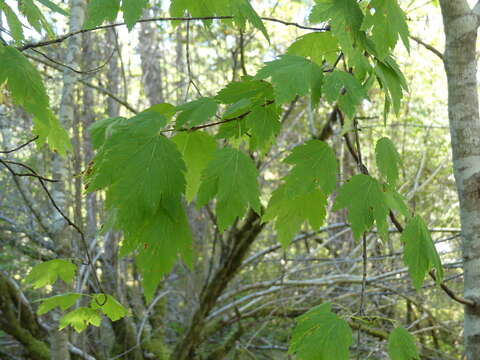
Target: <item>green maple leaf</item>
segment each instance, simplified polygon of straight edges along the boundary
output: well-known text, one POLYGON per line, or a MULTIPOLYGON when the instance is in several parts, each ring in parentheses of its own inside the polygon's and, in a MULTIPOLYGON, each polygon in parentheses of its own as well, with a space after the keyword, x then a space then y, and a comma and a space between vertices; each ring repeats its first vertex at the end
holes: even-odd
POLYGON ((297 319, 297 324, 294 330, 290 344, 289 351, 290 354, 295 354, 297 359, 302 360, 349 360, 349 347, 353 342, 352 332, 347 322, 332 312, 330 303, 325 303, 312 309, 297 319))
POLYGON ((375 69, 375 73, 379 82, 385 93, 385 119, 388 113, 390 105, 393 105, 394 112, 398 115, 400 110, 400 103, 403 96, 403 91, 408 91, 408 87, 405 79, 396 62, 391 57, 387 57, 381 62, 377 62, 375 69))
POLYGON ((140 18, 142 14, 144 9, 148 6, 148 0, 122 0, 121 8, 123 12, 124 21, 127 25, 128 30, 131 31, 139 18, 140 18))
POLYGON ((234 17, 234 20, 240 29, 244 30, 247 21, 255 28, 261 31, 265 38, 270 41, 268 33, 262 20, 251 5, 249 0, 229 0, 232 8, 232 13, 234 17))
MULTIPOLYGON (((115 128, 122 128, 126 122, 127 123, 132 121, 122 117, 113 117, 96 121, 91 125, 89 126, 88 131, 90 135, 93 147, 96 150, 100 149, 110 135, 115 132, 115 128)), ((156 118, 159 114, 163 116, 168 120, 175 114, 175 108, 173 105, 166 103, 161 103, 150 107, 138 114, 138 116, 133 119, 152 118, 156 118)), ((164 126, 163 118, 159 117, 161 126, 164 126)), ((152 123, 156 122, 154 119, 152 123)))
POLYGON ((102 311, 111 321, 116 321, 127 316, 129 313, 128 309, 118 302, 115 298, 110 295, 100 294, 94 294, 90 304, 90 307, 93 309, 102 311))
POLYGON ((27 18, 28 22, 37 32, 41 33, 42 29, 45 29, 49 37, 54 37, 54 33, 42 12, 34 3, 32 0, 22 0, 19 4, 19 9, 22 14, 27 18))
POLYGON ((16 42, 20 42, 24 39, 23 28, 22 24, 13 10, 4 2, 0 2, 0 15, 2 10, 5 15, 10 33, 10 34, 16 42))
POLYGON ((254 107, 245 119, 246 125, 251 132, 250 145, 251 149, 267 149, 275 137, 279 133, 281 126, 279 119, 279 112, 275 105, 271 105, 254 107))
POLYGON ((285 184, 291 193, 296 194, 311 191, 315 186, 319 186, 323 193, 328 195, 336 188, 337 164, 335 154, 331 148, 325 142, 318 140, 310 140, 304 144, 294 148, 289 156, 284 161, 289 164, 294 166, 285 179, 285 184))
POLYGON ((313 32, 300 37, 287 49, 287 54, 296 55, 310 58, 313 61, 322 67, 325 60, 331 65, 335 63, 337 59, 339 51, 338 41, 330 32, 313 32))
POLYGON ((255 78, 261 80, 271 77, 275 95, 275 99, 278 105, 291 101, 297 96, 303 96, 311 92, 312 102, 314 106, 318 103, 321 93, 321 89, 323 78, 323 72, 321 67, 317 64, 303 57, 290 55, 282 55, 279 59, 266 63, 264 67, 256 74, 255 78))
POLYGON ((191 127, 199 125, 204 123, 211 117, 215 116, 218 106, 218 105, 214 99, 205 97, 194 101, 181 105, 176 108, 176 111, 180 111, 180 114, 177 116, 176 123, 177 128, 180 128, 184 126, 191 127))
POLYGON ((318 0, 313 8, 309 18, 311 22, 318 23, 329 22, 333 35, 338 39, 343 51, 349 52, 354 46, 356 41, 358 41, 360 37, 360 29, 363 19, 363 14, 356 0, 318 0))
POLYGON ((405 201, 404 197, 396 191, 392 189, 387 189, 384 194, 386 203, 390 209, 395 211, 401 214, 407 218, 408 220, 410 217, 410 213, 405 201))
POLYGON ((364 232, 370 229, 375 219, 380 235, 385 239, 388 235, 387 217, 389 213, 389 208, 380 184, 373 178, 367 175, 360 174, 354 176, 339 189, 333 209, 335 211, 344 208, 348 209, 348 218, 355 238, 359 239, 364 232))
POLYGON ((250 205, 257 213, 260 213, 259 191, 257 182, 258 172, 252 159, 241 151, 233 148, 225 147, 216 151, 212 160, 203 173, 202 181, 198 196, 198 206, 202 206, 206 204, 215 196, 217 200, 216 210, 218 225, 222 232, 234 222, 236 218, 241 217, 250 205))
POLYGON ((401 159, 392 141, 388 138, 384 137, 377 141, 376 147, 375 149, 377 166, 383 176, 385 176, 390 184, 395 187, 397 181, 399 176, 399 168, 398 168, 401 163, 401 159))
POLYGON ((88 3, 87 14, 87 19, 84 26, 86 28, 91 28, 96 27, 100 25, 105 21, 114 22, 120 9, 120 0, 92 0, 88 3))
POLYGON ((57 151, 61 155, 65 155, 67 151, 72 149, 68 134, 60 124, 58 120, 50 109, 47 109, 43 115, 43 119, 41 120, 37 117, 33 117, 33 133, 38 136, 37 143, 40 146, 46 144, 53 150, 57 151))
POLYGON ((110 125, 114 124, 120 121, 125 121, 126 119, 122 117, 113 117, 99 120, 94 122, 88 129, 91 138, 92 144, 94 149, 99 149, 104 143, 107 137, 108 129, 110 125))
POLYGON ((125 121, 117 121, 114 126, 110 126, 110 134, 93 161, 93 166, 86 179, 88 192, 106 188, 106 207, 116 214, 115 224, 121 229, 126 231, 137 228, 143 222, 144 218, 152 215, 156 212, 161 200, 170 197, 179 198, 185 189, 185 164, 175 144, 170 140, 159 134, 160 129, 166 124, 166 117, 155 111, 147 111, 125 121))
POLYGON ((27 18, 28 22, 36 31, 40 33, 45 25, 49 28, 49 25, 47 24, 42 12, 33 2, 32 0, 28 0, 24 1, 18 1, 18 7, 23 16, 27 18))
POLYGON ((437 252, 429 231, 422 218, 418 216, 413 216, 408 222, 401 236, 401 238, 405 245, 403 257, 404 261, 408 268, 414 287, 418 290, 422 287, 425 276, 431 269, 436 268, 437 284, 443 280, 443 270, 440 258, 437 252))
POLYGON ((371 38, 375 45, 375 48, 379 57, 383 58, 389 54, 395 47, 399 37, 401 38, 408 51, 409 49, 409 32, 405 14, 399 6, 397 0, 372 0, 369 5, 370 10, 365 17, 362 24, 362 29, 366 30, 372 28, 371 38))
POLYGON ((231 121, 223 124, 219 127, 218 132, 216 138, 220 139, 224 139, 233 138, 237 139, 241 137, 246 134, 248 129, 245 122, 241 119, 235 121, 231 121))
MULTIPOLYGON (((238 25, 240 29, 244 29, 247 21, 255 28, 261 31, 265 37, 269 40, 268 34, 262 20, 251 5, 249 0, 197 0, 193 1, 189 0, 172 0, 170 6, 170 12, 173 17, 181 17, 187 12, 193 17, 233 16, 234 22, 238 25)), ((207 25, 211 23, 211 20, 206 20, 204 21, 207 25)))
POLYGON ((135 233, 127 234, 121 249, 121 256, 125 255, 137 249, 136 263, 143 280, 144 293, 147 301, 151 301, 155 293, 155 290, 163 276, 171 271, 179 256, 182 258, 187 265, 191 265, 192 261, 192 239, 186 215, 179 198, 173 198, 164 201, 155 214, 147 219, 144 223, 135 233))
POLYGON ((77 269, 76 265, 66 260, 56 259, 54 260, 46 261, 39 264, 33 267, 30 272, 25 279, 26 282, 32 284, 35 289, 54 284, 58 278, 62 279, 64 282, 69 283, 73 281, 77 269))
POLYGON ((238 81, 229 83, 225 88, 219 91, 215 99, 224 104, 233 104, 246 99, 249 99, 252 105, 261 105, 274 98, 273 89, 270 83, 260 80, 254 80, 249 78, 238 81))
POLYGON ((202 172, 213 157, 213 154, 217 147, 215 139, 206 133, 199 131, 193 132, 183 132, 176 135, 171 139, 177 146, 181 153, 186 164, 187 171, 185 176, 186 178, 186 198, 190 203, 196 195, 200 186, 201 176, 202 172))
POLYGON ((42 302, 38 309, 37 314, 42 315, 48 312, 57 307, 64 311, 73 306, 82 295, 78 293, 66 293, 68 294, 63 294, 43 299, 39 300, 42 302))
POLYGON ((415 340, 414 336, 409 333, 406 329, 402 327, 395 328, 390 334, 388 341, 388 352, 391 360, 419 360, 420 356, 418 352, 415 344, 415 340))
POLYGON ((283 180, 283 184, 273 193, 263 219, 265 221, 276 219, 275 226, 278 238, 282 245, 287 246, 291 240, 305 222, 309 222, 313 229, 317 229, 322 225, 326 215, 326 194, 332 193, 336 186, 337 164, 334 152, 327 144, 319 140, 312 140, 293 149, 290 155, 285 159, 286 163, 294 166, 283 180))
POLYGON ((222 119, 233 119, 238 118, 239 121, 244 115, 249 113, 252 106, 251 100, 247 98, 244 98, 230 105, 225 111, 222 116, 222 119))
POLYGON ((80 307, 67 314, 60 319, 59 324, 59 329, 61 330, 70 325, 78 332, 81 332, 86 329, 88 325, 92 325, 98 327, 101 323, 101 317, 100 313, 96 310, 90 308, 84 307, 80 307))
POLYGON ((346 72, 336 70, 325 76, 324 87, 323 87, 327 101, 333 103, 337 101, 340 108, 350 119, 354 117, 356 111, 356 107, 361 103, 363 99, 368 99, 368 95, 360 82, 352 75, 346 72))
POLYGON ((6 81, 7 87, 16 103, 24 107, 26 111, 32 114, 36 133, 41 136, 40 143, 47 141, 52 149, 56 150, 61 154, 65 154, 67 150, 71 148, 67 133, 61 126, 58 120, 54 117, 52 112, 49 107, 49 99, 45 89, 40 75, 33 65, 28 61, 24 55, 13 47, 0 45, 0 78, 0 86, 6 81))
POLYGON ((45 6, 51 10, 57 13, 61 14, 65 16, 70 16, 70 13, 57 5, 53 2, 49 0, 35 0, 37 1, 45 6))
POLYGON ((279 242, 285 247, 288 246, 292 239, 304 223, 308 221, 313 229, 318 230, 323 223, 326 216, 326 207, 327 203, 325 195, 320 191, 315 189, 309 192, 305 192, 298 195, 290 195, 286 186, 280 186, 272 195, 267 209, 263 217, 263 221, 268 221, 276 219, 275 226, 279 242))

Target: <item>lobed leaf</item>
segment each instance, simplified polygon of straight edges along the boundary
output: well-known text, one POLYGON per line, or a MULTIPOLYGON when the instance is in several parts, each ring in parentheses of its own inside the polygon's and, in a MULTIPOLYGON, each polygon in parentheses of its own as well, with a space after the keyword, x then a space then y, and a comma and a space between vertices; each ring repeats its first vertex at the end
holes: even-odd
POLYGON ((264 67, 256 74, 255 79, 262 80, 271 77, 274 90, 275 98, 277 105, 292 101, 297 96, 303 96, 311 93, 313 107, 317 105, 321 95, 321 90, 323 79, 323 72, 321 67, 317 64, 301 56, 287 55, 282 55, 279 59, 266 63, 264 67))
POLYGON ((390 333, 388 341, 388 352, 391 360, 419 360, 420 356, 418 352, 415 344, 415 340, 414 336, 409 333, 405 328, 401 327, 397 327, 390 333))
POLYGON ((32 268, 30 272, 25 279, 26 282, 32 284, 35 289, 54 284, 60 277, 64 282, 69 283, 73 281, 76 272, 77 266, 69 261, 60 259, 55 259, 53 260, 47 261, 40 263, 32 268))
POLYGON ((369 10, 366 15, 361 26, 363 30, 371 29, 371 39, 375 45, 377 55, 382 59, 388 55, 395 47, 399 37, 401 38, 408 51, 409 49, 409 33, 408 26, 406 22, 406 16, 398 4, 397 0, 371 0, 368 6, 369 10))
POLYGON ((115 20, 120 9, 120 0, 92 0, 88 2, 87 15, 87 19, 84 27, 89 28, 97 27, 106 21, 112 22, 115 20))
POLYGON ((136 263, 143 280, 144 294, 148 302, 152 300, 159 282, 163 276, 171 271, 179 256, 183 259, 186 264, 190 266, 192 263, 192 239, 186 215, 182 205, 179 199, 173 198, 158 207, 157 211, 153 216, 149 217, 137 231, 126 234, 124 242, 121 249, 121 255, 125 255, 132 251, 137 250, 138 254, 136 258, 136 263), (175 212, 171 210, 175 208, 175 212))
POLYGON ((294 330, 290 344, 289 351, 290 354, 295 354, 297 359, 302 360, 349 360, 349 348, 353 341, 352 332, 347 322, 332 312, 330 303, 326 303, 313 308, 303 315, 297 318, 297 324, 294 330))
POLYGON ((62 310, 66 310, 74 305, 77 301, 82 295, 78 293, 68 293, 64 294, 58 295, 40 300, 42 301, 37 312, 40 316, 48 312, 57 307, 58 307, 62 310))
POLYGON ((90 308, 84 307, 80 307, 67 314, 60 319, 59 324, 59 329, 61 330, 70 325, 78 332, 81 332, 87 328, 87 326, 91 325, 99 327, 101 323, 101 318, 100 314, 97 310, 90 308))
POLYGON ((404 261, 408 268, 414 287, 418 290, 422 287, 425 276, 430 269, 435 269, 436 273, 437 283, 440 283, 443 279, 444 274, 440 258, 434 244, 429 231, 422 218, 418 216, 413 216, 408 222, 401 236, 401 238, 405 245, 403 257, 404 261))
POLYGON ((272 195, 267 210, 262 218, 264 222, 276 219, 275 225, 275 229, 277 233, 278 241, 285 247, 289 245, 293 237, 297 234, 301 227, 305 222, 309 223, 313 229, 318 230, 323 223, 326 217, 326 210, 327 200, 324 194, 319 190, 315 189, 309 192, 302 193, 295 196, 290 195, 286 186, 280 186, 272 195))
POLYGON ((287 50, 287 54, 307 57, 314 62, 323 67, 325 61, 332 65, 336 62, 339 52, 339 47, 337 39, 329 32, 313 32, 300 37, 293 43, 290 46, 287 50))
POLYGON ((283 180, 283 184, 273 193, 263 218, 264 221, 275 220, 275 227, 279 241, 286 247, 291 240, 305 222, 309 222, 313 229, 318 229, 322 225, 326 216, 326 194, 330 194, 336 187, 337 164, 334 152, 326 143, 318 140, 312 140, 302 145, 297 146, 284 161, 294 166, 283 180))
POLYGON ((257 213, 260 213, 259 189, 257 180, 258 172, 252 159, 241 151, 233 148, 226 147, 217 150, 212 159, 203 173, 202 180, 198 196, 198 206, 202 206, 208 203, 212 198, 216 197, 217 201, 216 210, 218 226, 222 232, 232 224, 236 218, 241 217, 250 205, 257 213))
POLYGON ((148 0, 122 0, 121 8, 123 13, 124 20, 127 25, 128 30, 131 31, 136 23, 140 18, 142 14, 144 9, 148 6, 148 0))
POLYGON ((100 294, 94 294, 90 304, 91 309, 99 310, 111 320, 116 321, 126 317, 129 313, 128 309, 118 302, 115 298, 110 295, 100 294))
POLYGON ((294 148, 289 156, 285 160, 286 163, 295 166, 285 178, 286 186, 290 188, 292 193, 300 193, 304 191, 310 191, 314 186, 319 186, 323 193, 327 195, 333 192, 336 186, 337 168, 337 162, 335 154, 329 145, 322 141, 318 140, 310 140, 304 144, 294 148))
POLYGON ((186 180, 186 198, 188 202, 192 201, 196 195, 200 186, 201 178, 202 173, 212 159, 215 151, 217 147, 215 139, 206 133, 199 131, 193 132, 182 132, 174 136, 172 140, 177 146, 182 155, 186 165, 187 171, 185 176, 186 180))
POLYGON ((86 179, 88 192, 106 188, 106 208, 115 213, 115 225, 126 232, 135 229, 143 223, 145 218, 153 215, 157 210, 162 200, 172 197, 179 199, 185 188, 185 164, 175 144, 170 140, 159 134, 160 129, 166 124, 165 116, 155 111, 146 111, 128 120, 115 122, 114 126, 110 125, 110 134, 93 161, 93 165, 86 179))
POLYGON ((360 39, 360 28, 364 17, 357 1, 353 0, 317 0, 315 5, 312 10, 309 18, 312 23, 320 23, 329 22, 332 34, 337 38, 344 52, 350 52, 354 45, 360 39))
POLYGON ((384 137, 377 141, 376 147, 375 149, 377 166, 382 175, 385 176, 389 183, 394 187, 395 187, 397 181, 399 176, 399 166, 401 163, 401 159, 392 141, 388 138, 384 137))
POLYGON ((271 104, 272 105, 260 106, 255 106, 248 115, 245 120, 247 126, 251 133, 250 144, 251 149, 257 149, 266 150, 271 143, 281 130, 281 124, 279 120, 280 115, 278 110, 275 105, 271 104))
POLYGON ((218 106, 215 100, 211 98, 204 97, 199 99, 192 101, 176 107, 176 111, 180 111, 180 113, 177 117, 176 122, 176 127, 181 128, 185 126, 190 127, 196 126, 204 123, 211 117, 215 116, 218 106))
POLYGON ((378 181, 367 175, 359 174, 354 176, 339 189, 333 208, 334 211, 344 208, 348 209, 348 218, 355 238, 359 239, 365 231, 369 230, 375 221, 380 235, 384 238, 388 238, 388 230, 387 217, 390 210, 381 186, 378 181))
POLYGON ((340 108, 346 115, 350 119, 354 117, 357 106, 361 104, 362 100, 368 99, 368 95, 360 82, 352 75, 346 72, 336 70, 325 76, 324 87, 325 98, 331 103, 338 101, 338 104, 340 108))
POLYGON ((248 78, 241 81, 231 82, 223 89, 219 91, 215 99, 224 104, 233 104, 245 99, 249 99, 252 105, 261 105, 274 98, 273 89, 270 83, 260 80, 255 80, 248 78))
POLYGON ((7 87, 16 103, 24 107, 26 111, 33 115, 34 126, 34 131, 40 136, 39 143, 47 142, 52 149, 57 151, 61 154, 65 154, 71 147, 67 134, 53 114, 49 107, 49 100, 40 75, 33 65, 28 61, 24 55, 13 47, 0 45, 0 62, 2 65, 0 68, 0 85, 6 82, 7 87))

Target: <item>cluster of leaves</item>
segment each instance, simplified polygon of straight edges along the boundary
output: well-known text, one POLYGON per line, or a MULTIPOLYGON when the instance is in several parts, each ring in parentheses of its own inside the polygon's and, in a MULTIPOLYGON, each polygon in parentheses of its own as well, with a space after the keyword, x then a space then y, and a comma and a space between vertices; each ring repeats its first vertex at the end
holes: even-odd
POLYGON ((31 28, 35 29, 39 34, 45 33, 49 36, 54 36, 52 29, 36 3, 41 4, 58 13, 66 15, 69 14, 50 0, 21 0, 16 1, 17 11, 13 10, 5 0, 0 0, 0 18, 3 14, 7 20, 8 30, 0 29, 0 62, 0 88, 5 84, 16 104, 20 105, 33 116, 34 132, 39 138, 38 144, 48 143, 52 149, 64 154, 71 148, 68 136, 49 106, 49 98, 44 87, 41 76, 36 69, 22 53, 12 46, 7 46, 2 33, 6 34, 17 44, 21 44, 25 39, 23 25, 17 14, 21 14, 28 22, 31 28))
MULTIPOLYGON (((252 78, 248 76, 229 84, 214 97, 203 97, 182 105, 158 104, 131 118, 111 118, 98 121, 90 129, 96 155, 86 175, 87 191, 105 191, 108 220, 105 227, 123 230, 122 255, 135 253, 146 296, 150 301, 163 274, 170 272, 179 257, 188 265, 193 262, 192 241, 184 205, 194 200, 199 207, 215 201, 218 229, 223 232, 251 208, 266 221, 274 221, 279 240, 286 247, 305 222, 317 230, 326 218, 327 197, 336 190, 337 164, 333 150, 325 142, 313 140, 294 148, 285 162, 293 167, 272 195, 266 209, 261 208, 257 166, 245 150, 263 155, 270 148, 281 129, 280 108, 300 96, 310 96, 313 108, 323 99, 345 114, 344 132, 348 132, 358 106, 368 98, 368 91, 376 82, 385 92, 385 117, 391 109, 398 113, 406 82, 391 54, 400 38, 408 50, 408 31, 404 14, 395 0, 374 0, 359 3, 354 0, 318 0, 310 15, 310 22, 328 24, 326 31, 307 34, 297 39, 281 57, 265 64, 252 78), (219 125, 215 134, 206 129, 219 125), (337 69, 342 60, 345 70, 337 69), (215 116, 221 121, 208 123, 215 116), (219 138, 227 145, 219 147, 219 138), (164 135, 175 131, 173 138, 164 135)), ((354 236, 358 239, 375 225, 382 239, 389 237, 388 218, 392 212, 401 214, 408 223, 401 237, 404 244, 404 259, 415 287, 420 288, 427 272, 435 267, 440 282, 443 275, 440 260, 426 226, 420 217, 411 215, 396 188, 400 158, 391 141, 385 138, 378 141, 376 149, 377 164, 382 180, 363 174, 355 175, 338 190, 333 210, 346 208, 354 236)), ((39 74, 22 53, 13 47, 2 44, 0 48, 0 85, 5 83, 13 99, 34 116, 35 131, 57 151, 64 153, 69 147, 68 137, 53 115, 39 74)), ((323 304, 299 318, 290 349, 300 359, 326 358, 347 359, 352 337, 348 323, 332 312, 329 304, 323 304)), ((181 17, 186 15, 203 18, 226 17, 242 29, 249 23, 269 38, 263 22, 247 0, 172 0, 170 10, 172 16, 181 17)), ((130 30, 148 5, 148 0, 91 0, 85 27, 93 27, 116 19, 120 10, 130 30)), ((109 295, 95 294, 89 307, 80 307, 62 317, 61 328, 71 324, 79 332, 89 324, 98 326, 102 312, 113 320, 123 317, 128 312, 109 295)), ((54 260, 35 267, 26 280, 38 287, 54 284, 58 277, 68 282, 73 280, 76 266, 63 260, 54 260)), ((400 328, 391 333, 388 349, 393 360, 419 358, 409 334, 400 328)), ((57 307, 65 310, 75 305, 82 295, 73 293, 44 299, 39 311, 43 313, 57 307)), ((20 10, 36 30, 49 29, 43 17, 38 15, 33 0, 19 2, 20 10)), ((4 1, 0 0, 0 8, 7 18, 10 31, 15 41, 23 41, 22 25, 4 1)), ((58 12, 51 1, 37 0, 58 12)))
MULTIPOLYGON (((172 0, 170 3, 170 12, 173 17, 182 18, 187 14, 193 17, 200 18, 206 18, 205 21, 208 25, 213 17, 226 17, 233 20, 240 29, 244 30, 247 22, 257 29, 261 31, 266 38, 269 39, 267 31, 260 17, 251 5, 249 0, 202 0, 198 1, 184 0, 172 0)), ((117 17, 120 10, 123 12, 123 18, 129 30, 131 30, 139 19, 144 11, 150 5, 148 0, 93 0, 89 2, 88 13, 88 19, 85 25, 88 29, 99 26, 105 21, 114 21, 117 17)))
MULTIPOLYGON (((110 295, 102 294, 87 295, 78 293, 67 293, 51 297, 37 300, 41 302, 37 312, 40 316, 58 307, 63 311, 65 311, 77 304, 83 296, 90 298, 89 306, 79 306, 62 316, 59 322, 60 330, 70 325, 78 332, 85 330, 89 325, 100 326, 103 314, 113 321, 116 321, 128 315, 129 311, 114 298, 110 295)), ((70 283, 74 280, 77 268, 75 264, 67 260, 60 259, 56 259, 41 263, 33 268, 24 281, 30 284, 36 289, 48 286, 55 284, 58 279, 62 280, 66 283, 70 283)))
POLYGON ((39 33, 45 33, 50 36, 54 36, 54 32, 40 9, 36 3, 40 4, 57 13, 67 16, 70 14, 50 0, 16 0, 17 9, 16 13, 7 3, 6 0, 0 0, 0 17, 3 13, 7 21, 8 27, 8 34, 15 42, 19 43, 25 39, 24 32, 24 27, 17 14, 17 12, 22 15, 28 21, 29 25, 39 33))

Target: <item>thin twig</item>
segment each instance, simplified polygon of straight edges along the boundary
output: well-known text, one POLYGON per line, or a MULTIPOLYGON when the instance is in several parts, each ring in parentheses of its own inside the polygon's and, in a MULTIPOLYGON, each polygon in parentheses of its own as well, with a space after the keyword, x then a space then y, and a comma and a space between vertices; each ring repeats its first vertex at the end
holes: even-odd
MULTIPOLYGON (((37 174, 33 169, 26 165, 16 162, 0 159, 0 163, 6 167, 13 177, 29 176, 34 177, 38 180, 42 188, 46 194, 51 203, 56 210, 66 222, 70 226, 76 230, 79 234, 83 245, 85 249, 86 255, 88 261, 87 265, 91 266, 93 275, 97 286, 104 295, 105 293, 96 272, 96 269, 89 250, 83 231, 60 209, 58 205, 53 198, 45 183, 47 181, 54 182, 58 180, 53 180, 47 179, 37 174), (26 174, 20 174, 15 172, 10 165, 11 164, 18 165, 28 169, 32 173, 26 174)), ((98 304, 101 306, 105 304, 107 297, 105 297, 105 302, 102 304, 98 304)))
POLYGON ((412 35, 408 36, 413 40, 427 49, 433 53, 443 61, 444 61, 444 57, 442 53, 431 45, 424 42, 424 41, 417 37, 412 35))
POLYGON ((22 163, 13 161, 5 160, 0 158, 0 163, 5 166, 10 173, 15 176, 20 177, 33 177, 43 181, 50 182, 58 182, 58 180, 57 180, 46 178, 38 174, 30 167, 22 163), (22 167, 31 172, 28 173, 19 173, 13 170, 14 169, 10 167, 10 165, 14 165, 22 167))
MULTIPOLYGON (((130 111, 135 114, 140 112, 125 100, 121 99, 117 96, 108 90, 102 87, 93 84, 87 81, 80 78, 78 81, 81 83, 106 95, 130 111)), ((61 68, 56 65, 50 63, 27 53, 25 56, 33 60, 49 67, 58 71, 61 71, 61 68)))
POLYGON ((89 74, 94 73, 99 71, 109 63, 113 56, 115 52, 115 50, 111 53, 105 62, 97 67, 92 69, 83 71, 79 70, 76 69, 52 58, 46 54, 36 49, 32 48, 31 50, 40 55, 46 59, 57 65, 65 68, 70 70, 75 73, 80 74, 89 74))
MULTIPOLYGON (((193 78, 193 75, 191 67, 190 50, 190 22, 187 22, 186 33, 186 53, 187 69, 189 81, 189 84, 192 84, 195 89, 200 97, 202 97, 201 91, 195 82, 193 78)), ((186 92, 185 96, 188 96, 188 87, 186 92)))
MULTIPOLYGON (((24 51, 28 49, 36 48, 60 43, 73 36, 88 32, 93 31, 117 27, 120 26, 126 26, 126 23, 117 23, 99 26, 93 28, 83 29, 65 34, 57 38, 49 40, 26 44, 16 48, 20 51, 24 51)), ((168 21, 188 21, 186 22, 201 20, 226 20, 233 19, 233 16, 208 16, 206 17, 160 17, 141 19, 137 21, 138 23, 145 22, 168 21)), ((297 23, 285 21, 279 19, 268 17, 262 17, 261 19, 265 21, 279 23, 288 26, 293 26, 301 29, 308 30, 325 32, 330 30, 329 27, 322 28, 305 26, 297 23)))
POLYGON ((5 154, 9 154, 18 151, 23 148, 27 146, 32 143, 40 137, 38 136, 37 136, 33 138, 27 141, 27 142, 20 145, 14 148, 13 149, 0 151, 0 153, 5 154))

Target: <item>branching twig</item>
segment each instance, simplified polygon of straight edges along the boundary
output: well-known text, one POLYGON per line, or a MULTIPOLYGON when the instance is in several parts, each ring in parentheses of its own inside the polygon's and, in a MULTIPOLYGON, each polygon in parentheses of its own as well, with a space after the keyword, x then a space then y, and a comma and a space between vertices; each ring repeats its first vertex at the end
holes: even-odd
POLYGON ((190 50, 190 22, 187 22, 186 33, 186 55, 187 69, 189 81, 189 84, 187 88, 186 96, 188 96, 188 88, 191 83, 195 89, 200 97, 202 97, 201 91, 195 82, 193 78, 193 75, 191 67, 190 50))
MULTIPOLYGON (((251 111, 247 111, 247 112, 233 118, 225 119, 217 122, 209 123, 192 127, 190 128, 170 128, 160 131, 160 133, 165 133, 177 131, 179 132, 186 131, 196 131, 202 129, 219 125, 234 121, 236 120, 240 120, 244 118, 251 113, 251 111)), ((270 100, 263 104, 263 106, 267 106, 272 104, 275 102, 271 100, 270 100)))
MULTIPOLYGON (((473 301, 459 296, 443 282, 441 282, 440 285, 441 289, 453 300, 464 305, 474 307, 478 305, 473 301)), ((348 136, 344 136, 347 144, 347 147, 351 155, 359 165, 359 158, 352 146, 349 140, 348 136)), ((389 215, 392 222, 399 232, 402 233, 404 229, 403 227, 393 213, 391 210, 389 215)), ((434 272, 430 270, 429 275, 433 278, 431 279, 437 280, 434 272)), ((363 169, 366 175, 370 174, 368 170, 364 165, 363 169)))
POLYGON ((6 160, 0 158, 0 163, 5 166, 10 173, 15 176, 20 177, 33 177, 43 181, 50 182, 58 182, 58 180, 57 180, 46 178, 40 175, 34 170, 30 167, 29 166, 19 162, 6 160), (28 173, 18 173, 15 171, 13 169, 10 165, 14 165, 22 167, 28 170, 30 172, 28 173))
MULTIPOLYGON (((22 163, 14 161, 5 160, 0 158, 0 163, 7 168, 13 177, 33 177, 37 179, 52 205, 65 221, 66 223, 77 231, 80 236, 83 245, 85 249, 88 265, 92 266, 92 271, 96 284, 102 293, 105 293, 96 272, 96 269, 93 261, 83 232, 60 208, 54 199, 47 187, 45 182, 55 182, 59 181, 46 178, 40 175, 32 168, 22 163), (21 166, 29 171, 29 173, 18 173, 10 166, 12 165, 21 166)), ((28 142, 19 146, 14 149, 1 152, 3 153, 10 153, 19 150, 34 141, 34 138, 28 142)), ((98 305, 104 305, 103 303, 98 305)), ((106 302, 107 297, 105 297, 106 302)))

